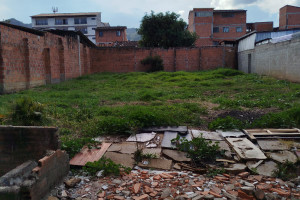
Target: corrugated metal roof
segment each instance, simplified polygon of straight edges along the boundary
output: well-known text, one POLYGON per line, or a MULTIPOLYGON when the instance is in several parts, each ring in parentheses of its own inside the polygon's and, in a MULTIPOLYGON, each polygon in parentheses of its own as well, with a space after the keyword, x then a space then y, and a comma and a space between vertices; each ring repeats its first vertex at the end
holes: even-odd
POLYGON ((84 13, 58 13, 52 14, 54 13, 44 14, 40 14, 31 16, 32 18, 47 17, 69 17, 84 16, 95 16, 101 14, 101 12, 88 12, 84 13))

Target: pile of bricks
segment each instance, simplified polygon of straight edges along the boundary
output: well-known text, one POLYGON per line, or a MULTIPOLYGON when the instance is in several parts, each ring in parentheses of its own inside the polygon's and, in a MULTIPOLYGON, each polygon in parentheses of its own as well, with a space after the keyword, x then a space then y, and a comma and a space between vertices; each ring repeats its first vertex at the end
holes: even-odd
POLYGON ((193 200, 204 199, 247 199, 251 200, 258 199, 300 199, 300 178, 285 182, 280 179, 266 177, 261 175, 250 175, 249 172, 243 172, 237 175, 221 174, 211 177, 205 175, 201 175, 185 171, 181 172, 175 171, 169 172, 161 171, 141 170, 133 170, 130 174, 124 174, 119 177, 113 177, 95 178, 92 180, 82 177, 81 182, 74 188, 66 189, 59 193, 65 195, 59 197, 62 199, 69 199, 84 200, 91 199, 95 200, 114 199, 122 200, 129 199, 139 200, 158 199, 189 199, 193 200))

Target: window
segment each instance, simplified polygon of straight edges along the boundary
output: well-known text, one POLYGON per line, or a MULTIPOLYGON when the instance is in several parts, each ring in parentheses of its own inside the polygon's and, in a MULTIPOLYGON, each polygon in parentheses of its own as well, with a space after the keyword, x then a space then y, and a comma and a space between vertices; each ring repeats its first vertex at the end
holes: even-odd
POLYGON ((213 27, 213 33, 219 33, 219 27, 213 27))
POLYGON ((242 32, 242 27, 236 27, 236 32, 242 32))
POLYGON ((213 41, 213 45, 216 46, 220 45, 219 44, 219 42, 215 41, 213 41))
POLYGON ((55 19, 55 25, 67 25, 68 23, 68 19, 55 19))
POLYGON ((195 17, 212 17, 213 13, 209 11, 203 11, 199 12, 195 12, 195 17))
POLYGON ((231 12, 227 13, 222 13, 222 17, 226 18, 233 17, 234 17, 234 13, 229 13, 231 12))
POLYGON ((99 37, 103 37, 103 31, 100 31, 99 33, 99 37))
POLYGON ((223 31, 224 33, 228 33, 229 31, 229 27, 223 27, 223 31))
POLYGON ((78 31, 82 32, 83 34, 87 34, 88 32, 87 31, 87 27, 76 27, 75 30, 78 31))
POLYGON ((96 28, 92 28, 92 30, 96 30, 96 28))
POLYGON ((86 17, 84 18, 75 18, 74 21, 75 24, 87 24, 87 18, 86 17))
POLYGON ((121 31, 116 31, 116 36, 119 36, 117 37, 121 36, 121 31))
POLYGON ((96 18, 91 18, 91 20, 96 20, 96 18))
POLYGON ((48 25, 48 19, 36 19, 36 25, 48 25))

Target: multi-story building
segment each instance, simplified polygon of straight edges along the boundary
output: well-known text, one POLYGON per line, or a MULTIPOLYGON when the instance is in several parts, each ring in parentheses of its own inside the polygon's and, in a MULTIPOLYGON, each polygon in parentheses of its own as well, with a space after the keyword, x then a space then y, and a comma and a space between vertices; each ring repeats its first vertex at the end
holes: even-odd
POLYGON ((126 31, 127 27, 125 26, 107 26, 105 27, 98 27, 96 30, 96 45, 101 46, 114 46, 115 43, 124 42, 128 41, 127 38, 126 31))
POLYGON ((265 31, 273 31, 273 22, 255 22, 253 23, 247 23, 247 33, 249 32, 256 31, 260 32, 265 31))
POLYGON ((46 14, 42 14, 31 16, 32 20, 32 28, 39 30, 55 29, 64 30, 80 31, 89 38, 92 42, 96 43, 96 37, 95 32, 96 28, 102 25, 101 20, 101 13, 99 12, 90 12, 88 13, 60 13, 46 14))
POLYGON ((282 30, 298 28, 300 28, 300 7, 293 6, 289 5, 283 6, 285 7, 280 8, 279 19, 279 29, 282 30))
POLYGON ((189 31, 194 32, 199 36, 196 42, 196 46, 204 46, 217 45, 225 41, 233 42, 242 36, 246 34, 246 10, 215 10, 212 8, 194 8, 189 14, 189 28, 188 26, 189 31))

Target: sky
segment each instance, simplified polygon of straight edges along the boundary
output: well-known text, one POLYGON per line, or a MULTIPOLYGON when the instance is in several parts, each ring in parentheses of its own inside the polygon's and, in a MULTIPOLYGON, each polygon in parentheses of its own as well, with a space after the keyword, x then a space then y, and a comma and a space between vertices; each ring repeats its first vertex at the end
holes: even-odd
POLYGON ((12 18, 15 18, 25 23, 30 23, 31 19, 30 16, 42 13, 52 13, 52 6, 58 7, 58 12, 62 13, 83 12, 102 12, 102 22, 109 22, 111 26, 121 25, 130 28, 138 28, 141 20, 144 15, 153 11, 156 13, 169 11, 178 13, 188 23, 188 12, 194 8, 236 9, 243 9, 247 10, 247 22, 274 21, 274 26, 278 26, 279 14, 279 9, 287 4, 289 5, 300 6, 300 0, 0 0, 0 20, 12 18))

